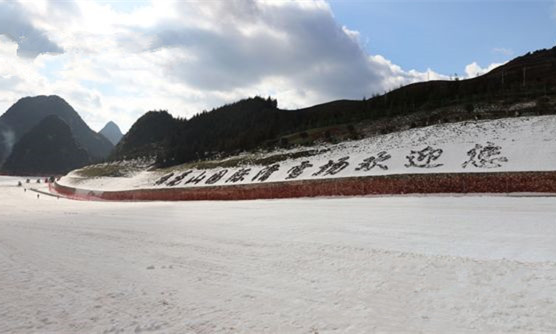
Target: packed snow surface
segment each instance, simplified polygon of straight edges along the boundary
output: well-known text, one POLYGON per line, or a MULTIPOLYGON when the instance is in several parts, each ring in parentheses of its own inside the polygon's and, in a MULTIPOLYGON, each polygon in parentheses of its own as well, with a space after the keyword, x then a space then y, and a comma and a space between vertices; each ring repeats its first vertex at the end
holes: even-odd
POLYGON ((74 172, 61 179, 60 184, 91 190, 121 190, 142 188, 189 187, 322 179, 327 178, 424 173, 468 173, 518 171, 556 171, 556 116, 550 116, 520 117, 495 120, 471 121, 418 128, 354 141, 285 150, 255 155, 259 159, 272 156, 294 154, 303 151, 313 151, 310 155, 298 156, 277 162, 259 165, 247 163, 236 167, 220 167, 208 169, 186 169, 179 167, 164 173, 144 171, 128 177, 111 177, 83 178, 74 172))
POLYGON ((346 333, 401 332, 456 333, 556 332, 556 197, 375 197, 211 202, 80 202, 42 195, 15 186, 18 179, 2 177, 0 184, 0 333, 131 333, 136 332, 181 333, 346 333))

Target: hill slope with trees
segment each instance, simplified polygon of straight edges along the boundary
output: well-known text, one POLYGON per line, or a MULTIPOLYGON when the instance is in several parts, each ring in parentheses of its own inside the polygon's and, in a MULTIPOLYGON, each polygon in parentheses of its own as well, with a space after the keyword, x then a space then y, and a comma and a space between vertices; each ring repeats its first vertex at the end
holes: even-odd
POLYGON ((80 147, 73 136, 70 128, 62 119, 55 115, 51 115, 46 117, 39 123, 29 131, 25 133, 15 145, 10 155, 7 159, 3 166, 4 171, 10 173, 16 173, 20 175, 37 175, 62 174, 74 169, 84 166, 91 163, 91 159, 86 150, 80 147))
POLYGON ((127 159, 148 156, 163 155, 168 145, 169 135, 175 132, 180 122, 179 120, 175 119, 166 111, 149 111, 138 119, 132 126, 128 132, 123 136, 110 155, 111 159, 127 159))
POLYGON ((145 156, 157 157, 157 162, 161 167, 264 147, 289 146, 294 140, 298 143, 309 143, 315 140, 333 140, 338 135, 340 139, 351 138, 378 133, 386 133, 407 128, 479 118, 495 118, 512 116, 511 105, 522 104, 526 106, 518 110, 538 114, 555 113, 554 100, 556 89, 556 47, 546 50, 540 50, 517 58, 481 76, 467 80, 433 81, 410 84, 382 95, 357 101, 349 100, 335 101, 297 110, 283 110, 278 108, 275 100, 257 97, 244 100, 198 114, 190 119, 170 119, 169 115, 162 117, 160 122, 137 122, 134 126, 135 133, 148 133, 152 130, 161 135, 152 143, 147 146, 141 136, 126 136, 111 155, 111 159, 118 159, 145 156))

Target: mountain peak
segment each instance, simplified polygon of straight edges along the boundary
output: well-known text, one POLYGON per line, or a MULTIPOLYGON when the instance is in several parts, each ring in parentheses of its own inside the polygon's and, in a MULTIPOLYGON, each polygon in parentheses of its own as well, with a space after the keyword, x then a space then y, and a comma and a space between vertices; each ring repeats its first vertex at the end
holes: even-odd
POLYGON ((85 149, 95 162, 96 161, 103 159, 109 154, 113 146, 111 142, 104 137, 91 130, 72 106, 65 100, 61 97, 56 95, 41 95, 30 97, 24 97, 20 99, 8 109, 5 113, 0 116, 0 166, 11 152, 14 144, 46 117, 50 115, 56 115, 69 126, 73 135, 80 146, 85 149))
POLYGON ((3 171, 11 174, 34 175, 63 174, 73 169, 81 167, 91 162, 90 157, 85 149, 81 148, 76 141, 69 126, 63 119, 56 115, 49 115, 44 118, 35 126, 31 130, 27 131, 15 145, 11 153, 3 166, 3 171))
POLYGON ((103 135, 105 137, 114 145, 116 145, 120 140, 123 136, 123 135, 120 129, 117 124, 112 121, 109 121, 99 132, 99 134, 103 135))

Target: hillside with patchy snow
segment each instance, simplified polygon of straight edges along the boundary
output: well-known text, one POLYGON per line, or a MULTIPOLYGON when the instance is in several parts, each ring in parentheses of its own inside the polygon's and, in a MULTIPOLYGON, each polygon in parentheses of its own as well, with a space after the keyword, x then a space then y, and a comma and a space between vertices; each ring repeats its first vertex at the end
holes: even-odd
MULTIPOLYGON (((337 144, 324 144, 312 147, 304 147, 267 153, 245 154, 216 162, 183 165, 168 169, 149 171, 145 168, 135 168, 133 172, 116 176, 85 177, 82 170, 73 171, 58 182, 63 185, 94 190, 114 190, 216 186, 333 178, 403 174, 438 173, 470 173, 516 171, 556 171, 556 115, 545 116, 523 117, 484 121, 470 121, 448 124, 442 124, 383 135, 337 144), (232 165, 231 161, 242 161, 232 165)), ((120 162, 94 166, 96 168, 125 168, 130 162, 120 162)))

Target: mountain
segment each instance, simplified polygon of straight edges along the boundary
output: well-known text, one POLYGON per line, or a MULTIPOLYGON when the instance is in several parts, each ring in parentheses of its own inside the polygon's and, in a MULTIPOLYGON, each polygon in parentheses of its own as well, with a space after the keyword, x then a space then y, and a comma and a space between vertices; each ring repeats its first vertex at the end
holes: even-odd
POLYGON ((15 144, 11 153, 3 165, 3 171, 11 174, 26 175, 37 175, 64 174, 69 171, 91 163, 91 159, 86 150, 80 147, 77 143, 68 124, 56 115, 48 115, 34 127, 23 135, 19 141, 15 144))
MULTIPOLYGON (((157 156, 158 165, 166 166, 238 153, 243 150, 251 150, 260 148, 287 147, 292 144, 311 144, 316 141, 333 141, 356 138, 434 124, 486 118, 491 119, 530 113, 537 114, 556 113, 556 47, 521 56, 479 77, 463 80, 430 81, 411 84, 370 99, 334 101, 298 110, 283 110, 278 108, 275 100, 258 97, 246 99, 214 109, 209 112, 205 111, 189 119, 172 119, 168 114, 165 128, 160 129, 161 124, 156 124, 158 136, 155 146, 148 146, 141 137, 128 137, 124 145, 119 144, 110 159, 144 155, 157 156)), ((149 134, 150 122, 142 122, 134 125, 136 131, 149 134)))
POLYGON ((126 159, 147 156, 156 156, 161 153, 161 150, 167 146, 164 142, 168 139, 168 135, 175 132, 178 125, 179 121, 175 119, 166 111, 149 111, 137 120, 126 134, 122 138, 116 146, 110 156, 111 159, 126 159))
POLYGON ((74 109, 63 99, 54 95, 52 96, 46 96, 26 97, 19 100, 6 111, 0 118, 0 165, 6 159, 10 152, 11 148, 28 131, 34 127, 46 117, 50 115, 55 115, 64 121, 69 127, 78 144, 86 150, 93 160, 101 160, 107 157, 113 147, 112 143, 103 136, 91 130, 74 109))
POLYGON ((113 145, 117 145, 117 144, 121 139, 123 136, 120 129, 114 122, 110 121, 98 132, 98 133, 102 135, 110 141, 113 145))

